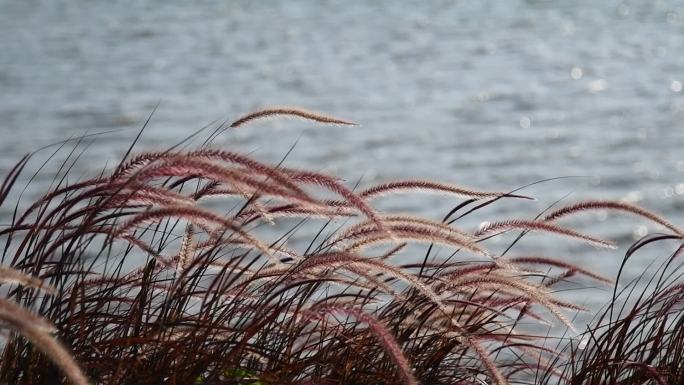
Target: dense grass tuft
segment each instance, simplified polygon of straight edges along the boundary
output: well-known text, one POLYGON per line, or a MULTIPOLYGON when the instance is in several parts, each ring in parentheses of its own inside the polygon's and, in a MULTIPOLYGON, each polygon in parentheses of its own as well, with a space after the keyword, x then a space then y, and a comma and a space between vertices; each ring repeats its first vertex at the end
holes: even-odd
MULTIPOLYGON (((10 329, 0 360, 0 382, 21 384, 86 383, 81 370, 96 384, 448 384, 517 383, 620 384, 684 382, 683 286, 677 250, 644 293, 621 290, 586 334, 586 348, 578 349, 578 338, 550 349, 549 323, 575 329, 571 315, 583 309, 556 296, 555 288, 578 276, 609 285, 613 280, 562 260, 533 255, 498 255, 488 250, 487 240, 505 231, 537 231, 599 246, 612 246, 612 242, 556 223, 563 218, 598 208, 632 213, 662 226, 669 234, 644 240, 633 247, 625 259, 655 241, 681 242, 683 231, 658 215, 632 205, 601 201, 578 202, 537 219, 502 217, 477 230, 458 227, 454 218, 503 199, 524 201, 530 197, 506 192, 485 192, 439 182, 418 180, 384 183, 355 192, 336 178, 320 173, 265 164, 245 155, 217 149, 201 148, 193 150, 144 153, 123 160, 113 171, 75 183, 60 178, 43 197, 16 210, 8 226, 0 228, 3 252, 0 280, 8 286, 0 307, 0 318, 10 329), (443 221, 377 210, 372 203, 384 195, 427 192, 465 198, 443 221), (290 240, 297 230, 311 235, 304 245, 290 240), (631 310, 618 307, 623 298, 634 299, 631 310), (449 252, 433 253, 436 244, 449 252)), ((325 123, 347 124, 351 122, 293 108, 260 110, 233 123, 235 127, 263 117, 293 116, 325 123)), ((0 206, 5 202, 29 158, 22 159, 5 178, 0 191, 0 206)))

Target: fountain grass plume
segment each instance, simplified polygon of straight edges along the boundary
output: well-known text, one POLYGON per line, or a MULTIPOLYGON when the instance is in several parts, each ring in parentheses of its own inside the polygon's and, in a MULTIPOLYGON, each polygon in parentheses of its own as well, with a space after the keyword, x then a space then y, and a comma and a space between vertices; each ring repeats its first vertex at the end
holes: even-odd
POLYGON ((230 124, 230 127, 236 128, 256 120, 260 119, 283 116, 284 117, 294 117, 326 124, 357 125, 357 123, 323 114, 316 112, 310 111, 296 107, 272 107, 256 111, 243 116, 230 124))

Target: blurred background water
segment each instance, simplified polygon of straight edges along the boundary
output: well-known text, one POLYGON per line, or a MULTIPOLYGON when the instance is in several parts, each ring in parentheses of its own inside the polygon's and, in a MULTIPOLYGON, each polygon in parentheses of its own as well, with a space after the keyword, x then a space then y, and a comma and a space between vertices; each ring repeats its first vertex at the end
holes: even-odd
MULTIPOLYGON (((159 106, 137 149, 165 149, 206 124, 234 119, 244 113, 269 105, 296 105, 357 121, 361 128, 322 127, 299 121, 269 121, 222 134, 215 143, 227 149, 252 153, 261 160, 279 161, 297 143, 286 164, 334 173, 352 185, 359 180, 364 184, 399 178, 437 179, 487 190, 506 190, 549 177, 582 176, 547 182, 524 191, 539 198, 536 202, 502 202, 463 224, 474 228, 483 220, 498 217, 531 216, 568 194, 566 201, 588 198, 626 199, 663 214, 684 227, 684 3, 661 1, 300 1, 296 2, 250 1, 22 1, 0 0, 0 170, 4 173, 24 153, 58 141, 88 133, 109 132, 89 139, 90 147, 82 156, 71 178, 94 174, 120 157, 154 107, 159 106)), ((532 236, 520 245, 518 251, 563 256, 614 277, 622 254, 634 239, 659 229, 643 222, 595 212, 570 223, 587 232, 619 241, 619 251, 600 251, 549 237, 532 236)), ((431 197, 383 201, 383 207, 441 217, 457 200, 431 197)), ((627 275, 638 276, 653 258, 671 250, 651 250, 630 263, 627 275)), ((47 187, 57 164, 50 164, 32 183, 26 196, 31 198, 47 187)))

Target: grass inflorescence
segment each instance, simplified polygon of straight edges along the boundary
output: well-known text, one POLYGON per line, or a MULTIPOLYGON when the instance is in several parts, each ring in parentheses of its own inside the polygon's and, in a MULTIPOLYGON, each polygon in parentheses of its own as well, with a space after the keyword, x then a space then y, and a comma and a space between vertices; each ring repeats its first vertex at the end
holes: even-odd
MULTIPOLYGON (((613 242, 561 224, 563 218, 598 209, 634 214, 661 227, 666 233, 644 239, 629 250, 624 263, 637 251, 656 242, 682 242, 682 229, 650 211, 622 202, 581 201, 536 218, 501 218, 474 230, 457 226, 456 218, 503 199, 524 201, 530 197, 510 192, 489 192, 428 180, 394 181, 354 191, 336 178, 321 173, 267 164, 234 152, 204 147, 196 149, 144 153, 125 158, 114 170, 76 183, 57 178, 48 192, 25 208, 17 204, 10 223, 0 229, 3 252, 0 282, 7 286, 0 304, 0 321, 9 329, 0 360, 0 382, 22 384, 64 383, 85 384, 475 384, 544 383, 595 384, 678 383, 684 381, 683 282, 680 275, 679 247, 643 292, 635 291, 636 282, 617 292, 588 331, 576 330, 571 314, 587 310, 556 295, 555 288, 578 276, 605 286, 614 282, 582 266, 545 256, 496 254, 487 247, 487 240, 505 231, 538 232, 554 237, 565 237, 597 247, 613 247, 613 242), (425 193, 447 194, 464 200, 441 221, 399 213, 380 212, 373 203, 384 195, 425 193), (304 247, 292 246, 289 238, 303 226, 318 226, 304 247), (549 324, 563 325, 573 335, 566 342, 550 343, 549 324), (280 229, 282 234, 266 234, 262 228, 280 229), (628 306, 620 307, 624 298, 636 299, 628 306), (439 245, 446 255, 432 252, 439 245)), ((234 128, 261 118, 288 116, 335 124, 352 124, 345 120, 293 108, 273 108, 249 114, 233 123, 234 128)), ((24 157, 6 176, 0 189, 0 206, 4 204, 30 157, 24 157)))

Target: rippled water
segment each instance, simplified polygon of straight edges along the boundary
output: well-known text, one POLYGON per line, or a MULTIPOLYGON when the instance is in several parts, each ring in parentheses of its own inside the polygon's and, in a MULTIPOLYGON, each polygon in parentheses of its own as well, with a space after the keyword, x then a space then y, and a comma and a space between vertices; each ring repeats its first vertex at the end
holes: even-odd
MULTIPOLYGON (((286 164, 326 170, 353 182, 369 183, 396 178, 433 178, 489 190, 508 189, 541 179, 563 176, 584 176, 544 183, 526 191, 540 199, 534 203, 506 202, 465 223, 472 226, 492 216, 532 215, 570 192, 569 200, 591 197, 634 200, 684 226, 684 38, 684 7, 665 1, 602 2, 495 1, 304 1, 296 2, 242 1, 189 2, 153 1, 121 2, 0 0, 0 171, 5 171, 21 154, 47 144, 86 133, 113 131, 94 138, 73 176, 93 174, 119 157, 154 106, 160 104, 138 148, 163 150, 213 120, 224 121, 265 105, 298 105, 361 122, 361 128, 320 127, 297 121, 267 122, 222 135, 216 143, 269 160, 278 160, 298 141, 286 164)), ((634 236, 658 229, 599 214, 574 222, 584 230, 620 241, 619 252, 596 251, 535 236, 519 247, 521 252, 541 249, 551 254, 568 255, 613 276, 619 259, 634 236)), ((456 201, 424 197, 384 205, 438 216, 456 201)), ((34 194, 51 179, 47 171, 30 186, 34 194)), ((650 255, 634 261, 630 271, 635 276, 650 255)))

